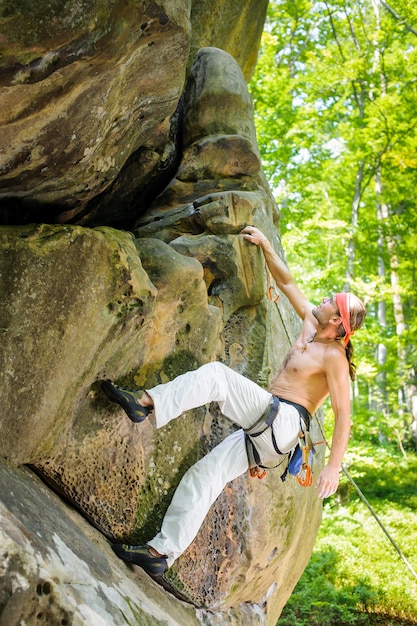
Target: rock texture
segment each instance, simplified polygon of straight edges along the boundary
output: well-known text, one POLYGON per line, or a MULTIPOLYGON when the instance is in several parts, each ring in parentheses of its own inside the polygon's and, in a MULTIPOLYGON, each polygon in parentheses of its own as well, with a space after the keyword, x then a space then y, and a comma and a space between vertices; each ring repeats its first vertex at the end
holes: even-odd
POLYGON ((0 462, 0 626, 38 626, 42 624, 49 626, 136 626, 140 624, 152 626, 197 626, 202 623, 194 608, 168 594, 153 583, 139 568, 132 572, 119 560, 115 558, 108 543, 101 534, 78 516, 72 508, 66 505, 29 472, 0 462))
MULTIPOLYGON (((283 255, 277 232, 279 218, 272 194, 263 176, 245 77, 253 63, 249 48, 240 50, 240 66, 230 53, 213 46, 200 49, 190 68, 186 68, 194 30, 196 45, 206 37, 219 46, 226 33, 207 18, 207 31, 200 24, 209 4, 177 2, 97 3, 91 16, 82 3, 74 3, 71 23, 80 43, 95 39, 90 56, 80 55, 72 62, 62 53, 53 69, 23 61, 18 30, 9 40, 6 93, 11 97, 17 84, 21 89, 22 114, 16 114, 18 100, 12 101, 11 150, 20 150, 23 129, 48 138, 45 128, 56 113, 54 102, 36 92, 77 67, 78 83, 63 83, 62 98, 78 92, 84 113, 88 106, 80 96, 92 88, 87 117, 63 116, 63 134, 72 123, 85 148, 100 121, 119 113, 120 126, 104 125, 106 140, 95 142, 93 152, 78 160, 55 136, 57 153, 48 144, 28 159, 18 157, 2 179, 6 189, 2 215, 14 224, 0 226, 0 277, 2 289, 0 379, 1 386, 0 455, 6 464, 3 470, 25 485, 14 504, 7 490, 3 490, 4 518, 14 515, 20 525, 30 492, 48 494, 35 478, 10 468, 26 464, 108 538, 144 542, 156 532, 174 490, 185 470, 235 427, 222 418, 215 404, 189 412, 157 432, 149 421, 135 426, 100 391, 99 380, 108 377, 126 385, 151 386, 211 360, 220 360, 265 386, 282 359, 299 325, 283 296, 276 307, 267 297, 268 280, 261 251, 243 240, 239 230, 249 222, 260 226, 283 255), (118 159, 105 182, 76 191, 79 180, 87 181, 109 146, 118 159), (147 103, 152 123, 137 124, 141 103, 147 103), (49 174, 41 177, 36 156, 49 162, 49 174), (118 57, 117 64, 101 55, 110 47, 118 57), (45 115, 35 125, 42 101, 45 115), (41 223, 47 214, 50 222, 74 221, 79 223, 41 223), (101 119, 95 95, 105 111, 101 119), (151 62, 142 60, 158 49, 151 62)), ((183 623, 273 625, 309 559, 320 519, 321 508, 313 490, 300 488, 292 479, 282 484, 279 472, 271 472, 262 482, 244 475, 227 487, 213 506, 194 542, 161 582, 193 608, 183 623)), ((103 537, 91 558, 88 546, 74 550, 76 531, 37 535, 30 516, 42 520, 42 506, 28 505, 29 527, 21 530, 39 549, 36 568, 27 541, 12 535, 13 520, 4 536, 12 554, 22 553, 22 562, 3 553, 1 565, 7 580, 20 580, 22 570, 46 569, 49 551, 59 554, 62 542, 83 561, 79 571, 89 570, 87 586, 96 586, 90 608, 100 614, 102 573, 89 561, 103 558, 121 571, 129 570, 110 556, 103 537)), ((21 595, 22 586, 9 584, 0 594, 0 622, 13 605, 13 615, 23 616, 26 599, 44 611, 50 573, 36 587, 31 575, 28 595, 21 595)), ((56 47, 70 54, 58 0, 47 5, 54 12, 57 28, 44 34, 41 21, 32 34, 41 49, 56 47)), ((72 608, 75 582, 71 581, 66 600, 63 585, 54 601, 68 623, 90 624, 86 616, 72 608)), ((235 4, 219 1, 211 4, 213 14, 234 15, 235 4)), ((248 2, 243 13, 253 11, 259 21, 265 10, 264 2, 248 2)), ((12 7, 2 20, 17 28, 20 8, 12 7)), ((149 609, 148 619, 133 611, 137 623, 165 623, 149 609)), ((85 522, 71 511, 71 521, 85 534, 85 522)), ((119 616, 121 600, 111 592, 109 601, 119 616)), ((59 517, 63 508, 51 493, 50 505, 59 517)), ((171 624, 181 622, 173 599, 171 624)), ((138 597, 144 588, 142 573, 137 580, 138 597)), ((122 623, 109 620, 107 603, 102 624, 122 623)), ((161 590, 147 582, 145 592, 161 590)), ((38 20, 40 7, 30 7, 38 20)), ((227 44, 237 47, 237 34, 227 44)), ((317 454, 316 471, 323 462, 317 454)))
POLYGON ((26 0, 4 0, 0 12, 0 200, 0 222, 14 224, 34 221, 77 222, 86 225, 127 223, 140 210, 144 211, 148 200, 162 184, 167 183, 175 170, 179 149, 175 114, 184 88, 187 69, 199 48, 209 44, 224 48, 238 59, 248 79, 254 67, 268 0, 212 0, 97 0, 93 2, 56 0, 46 3, 33 3, 26 0))

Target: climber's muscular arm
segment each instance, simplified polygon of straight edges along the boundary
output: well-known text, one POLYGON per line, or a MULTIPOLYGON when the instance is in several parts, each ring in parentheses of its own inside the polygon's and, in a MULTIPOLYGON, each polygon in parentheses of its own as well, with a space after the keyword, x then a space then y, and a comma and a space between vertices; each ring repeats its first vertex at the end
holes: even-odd
POLYGON ((260 230, 253 226, 247 226, 241 232, 245 239, 256 245, 260 246, 262 250, 269 269, 280 290, 286 295, 298 315, 304 320, 307 314, 312 310, 312 306, 298 287, 286 265, 274 250, 270 242, 260 230))

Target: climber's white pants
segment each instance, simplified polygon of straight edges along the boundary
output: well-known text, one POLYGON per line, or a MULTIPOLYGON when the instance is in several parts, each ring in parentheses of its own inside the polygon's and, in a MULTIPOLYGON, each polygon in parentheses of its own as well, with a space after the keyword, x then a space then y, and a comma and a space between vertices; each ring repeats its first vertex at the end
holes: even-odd
MULTIPOLYGON (((228 482, 241 475, 248 469, 244 430, 240 429, 230 435, 188 470, 179 484, 165 515, 160 532, 148 544, 167 556, 169 566, 180 556, 194 539, 211 506, 228 482)), ((271 401, 271 394, 250 380, 221 363, 213 362, 178 377, 172 381, 147 390, 153 401, 157 429, 188 410, 216 401, 224 415, 243 428, 251 427, 266 410, 271 401)), ((295 407, 282 403, 278 416, 274 422, 274 432, 278 446, 282 452, 288 451, 296 444, 300 427, 300 417, 295 407)), ((270 432, 268 428, 255 442, 264 463, 276 460, 277 456, 272 444, 270 432)))

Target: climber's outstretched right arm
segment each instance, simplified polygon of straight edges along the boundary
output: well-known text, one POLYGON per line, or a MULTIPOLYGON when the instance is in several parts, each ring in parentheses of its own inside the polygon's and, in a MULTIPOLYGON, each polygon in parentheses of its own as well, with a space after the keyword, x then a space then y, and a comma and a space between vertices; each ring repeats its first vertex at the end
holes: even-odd
POLYGON ((298 315, 303 319, 305 319, 306 314, 312 310, 313 306, 307 299, 296 284, 292 275, 283 261, 274 250, 271 244, 264 234, 257 228, 253 226, 247 226, 241 232, 246 240, 258 246, 262 249, 266 262, 271 274, 280 290, 286 295, 298 315))

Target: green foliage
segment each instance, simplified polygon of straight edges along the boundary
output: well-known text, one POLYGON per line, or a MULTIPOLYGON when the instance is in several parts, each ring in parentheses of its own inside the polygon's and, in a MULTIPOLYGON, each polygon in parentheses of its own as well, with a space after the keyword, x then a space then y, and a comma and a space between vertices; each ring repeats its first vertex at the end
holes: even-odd
POLYGON ((417 11, 411 0, 396 0, 392 3, 370 0, 271 0, 257 68, 250 86, 253 98, 258 137, 264 168, 280 208, 282 240, 290 268, 304 292, 313 301, 339 290, 350 289, 365 301, 368 311, 365 328, 354 337, 359 380, 355 395, 355 414, 366 424, 370 417, 376 420, 378 436, 391 440, 406 440, 411 417, 409 400, 416 381, 416 341, 417 259, 414 253, 417 211, 414 189, 417 183, 417 11))
MULTIPOLYGON (((282 241, 290 269, 303 291, 313 301, 339 290, 350 289, 365 301, 369 313, 364 327, 353 338, 358 377, 353 387, 353 449, 347 454, 347 467, 416 570, 417 566, 417 532, 415 523, 417 458, 409 430, 411 419, 411 397, 417 395, 416 346, 417 256, 414 251, 417 216, 417 5, 410 0, 270 0, 258 65, 250 86, 254 104, 256 125, 263 166, 280 209, 282 241)), ((322 527, 313 557, 279 620, 279 626, 337 626, 371 624, 417 624, 416 582, 362 501, 346 479, 341 484, 338 495, 325 505, 322 527)), ((333 419, 328 405, 326 419, 333 419)))
MULTIPOLYGON (((337 496, 325 503, 322 523, 315 549, 309 564, 295 589, 278 622, 278 626, 359 626, 373 624, 396 625, 417 624, 417 583, 409 570, 349 481, 343 478, 337 496)), ((412 455, 406 460, 391 448, 357 444, 348 455, 347 462, 350 474, 371 505, 389 534, 400 548, 410 563, 417 569, 417 528, 415 522, 415 511, 417 504, 417 494, 415 490, 415 476, 417 469, 417 455, 412 455)))

